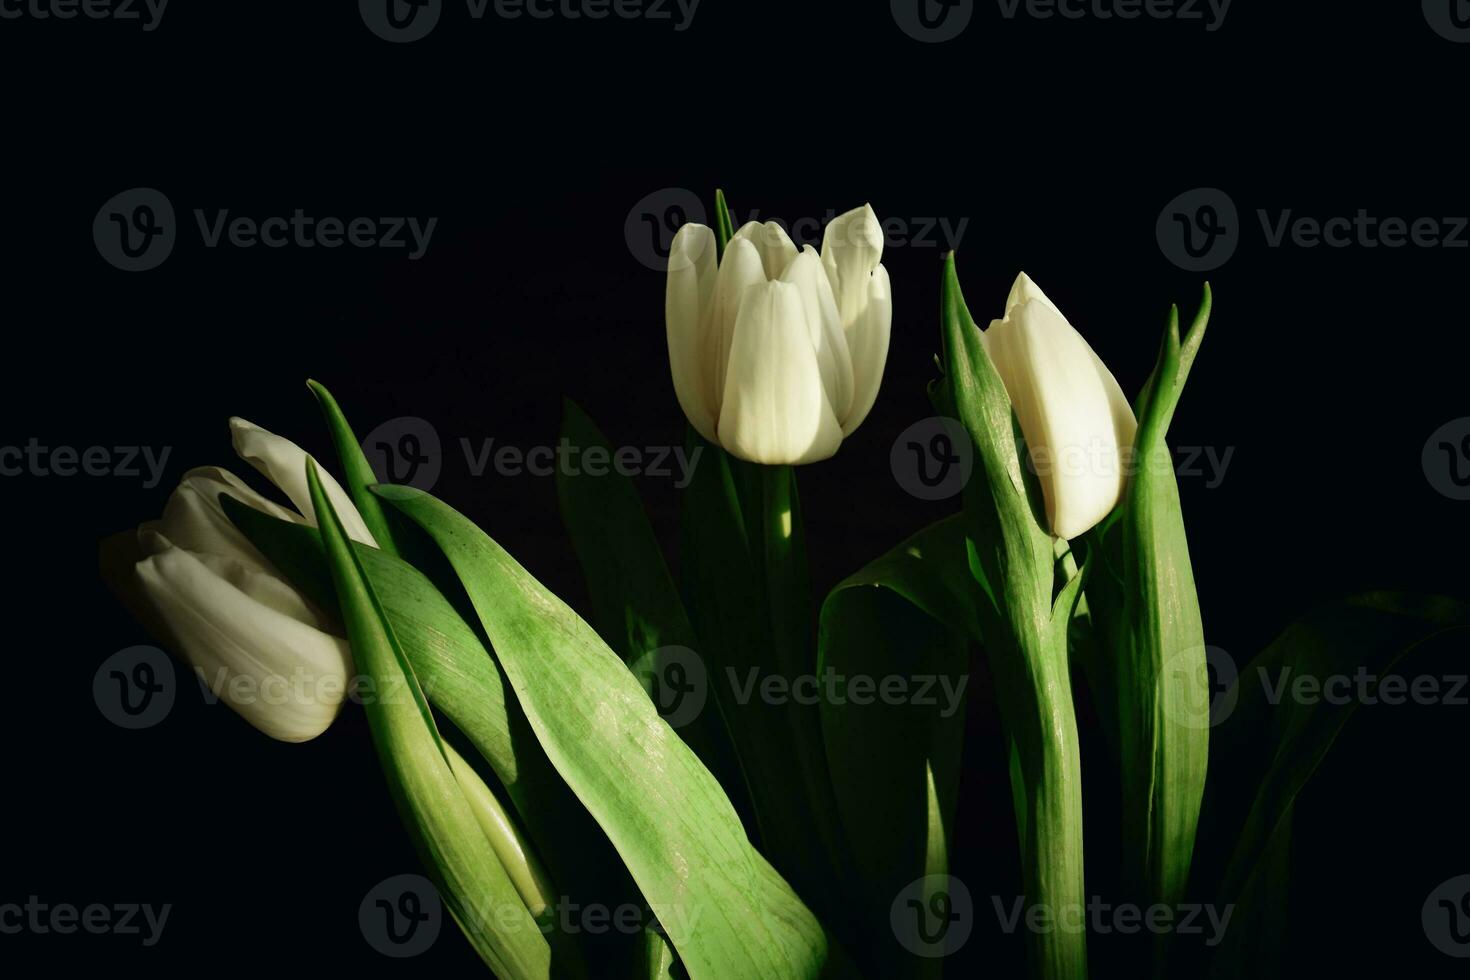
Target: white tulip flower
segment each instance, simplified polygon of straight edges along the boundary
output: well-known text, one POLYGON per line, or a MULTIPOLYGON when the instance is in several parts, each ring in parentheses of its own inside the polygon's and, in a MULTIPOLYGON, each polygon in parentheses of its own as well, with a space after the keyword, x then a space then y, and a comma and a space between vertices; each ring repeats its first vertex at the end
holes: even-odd
POLYGON ((800 464, 830 458, 867 415, 877 396, 888 351, 892 309, 889 277, 881 262, 884 235, 872 208, 866 205, 835 218, 826 228, 820 254, 809 245, 799 251, 779 224, 748 222, 730 240, 722 260, 717 260, 714 232, 694 222, 680 228, 672 244, 666 298, 666 326, 673 385, 684 414, 701 435, 742 459, 765 464, 800 464))
MULTIPOLYGON (((218 501, 221 492, 271 516, 299 523, 315 523, 305 476, 305 452, 291 442, 237 418, 229 420, 235 452, 275 483, 300 510, 300 514, 264 498, 226 470, 210 467, 189 470, 168 501, 162 519, 139 527, 139 543, 146 556, 135 568, 143 590, 185 656, 212 691, 256 728, 282 741, 301 742, 321 734, 334 720, 346 691, 352 664, 347 640, 334 633, 330 620, 287 581, 229 520, 218 501)), ((377 547, 376 543, 343 489, 323 471, 323 484, 352 539, 377 547)))
POLYGON ((1009 295, 1003 319, 994 321, 983 334, 985 347, 1004 384, 1023 433, 1043 493, 1046 515, 1053 535, 1066 539, 1077 537, 1100 522, 1116 506, 1127 479, 1125 461, 1130 459, 1137 425, 1131 408, 1115 378, 1074 327, 1024 272, 1018 276, 1009 295))

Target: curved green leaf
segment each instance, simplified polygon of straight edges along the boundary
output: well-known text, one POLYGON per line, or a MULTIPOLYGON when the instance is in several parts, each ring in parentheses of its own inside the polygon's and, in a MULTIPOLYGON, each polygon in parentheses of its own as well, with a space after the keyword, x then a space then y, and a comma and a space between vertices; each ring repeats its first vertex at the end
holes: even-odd
POLYGON ((515 695, 551 762, 608 835, 659 920, 691 977, 809 977, 818 975, 827 956, 827 940, 819 923, 749 842, 736 813, 713 776, 661 718, 635 678, 589 626, 471 522, 445 504, 412 488, 383 486, 375 491, 420 525, 438 542, 461 578, 515 695))
MULTIPOLYGON (((656 693, 653 688, 663 674, 656 661, 663 651, 679 647, 699 653, 701 648, 632 480, 612 467, 596 475, 584 469, 574 473, 558 467, 556 481, 561 514, 582 567, 592 602, 591 623, 605 641, 633 670, 652 698, 656 693)), ((723 706, 716 688, 712 710, 704 710, 679 728, 679 733, 717 777, 741 812, 748 810, 744 784, 723 719, 723 706)), ((600 449, 611 459, 612 447, 591 419, 574 402, 565 401, 561 439, 585 455, 589 448, 600 449)), ((687 464, 696 468, 704 454, 703 446, 695 446, 687 464)))
POLYGON ((415 837, 447 907, 481 957, 502 979, 543 978, 551 976, 551 950, 483 829, 456 776, 411 665, 319 479, 314 462, 307 460, 307 477, 338 603, 359 672, 373 680, 380 695, 366 700, 364 705, 379 758, 401 815, 415 837))
MULTIPOLYGON (((579 903, 597 902, 610 908, 635 898, 635 888, 606 838, 551 765, 514 698, 507 698, 504 676, 477 633, 427 577, 406 562, 371 547, 354 543, 354 550, 430 703, 479 751, 506 792, 528 836, 564 894, 579 903)), ((324 610, 336 607, 321 537, 315 528, 274 518, 222 494, 220 501, 228 517, 287 579, 324 610)), ((610 931, 597 937, 587 932, 578 937, 583 944, 610 952, 585 951, 590 956, 619 956, 632 939, 610 931)))

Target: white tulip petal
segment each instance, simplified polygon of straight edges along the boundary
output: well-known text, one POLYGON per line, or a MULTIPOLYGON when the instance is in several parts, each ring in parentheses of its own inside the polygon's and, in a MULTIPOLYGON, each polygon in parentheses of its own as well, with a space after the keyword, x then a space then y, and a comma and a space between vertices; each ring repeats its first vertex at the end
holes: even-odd
POLYGON ((1009 317, 1013 310, 1031 300, 1036 300, 1045 304, 1065 319, 1060 310, 1028 275, 1022 270, 1014 282, 1008 297, 1005 310, 1005 316, 1009 317))
POLYGON ((676 396, 688 420, 704 438, 715 442, 717 403, 714 398, 713 376, 706 366, 710 332, 714 329, 713 311, 718 267, 715 236, 711 228, 693 223, 687 223, 678 230, 671 246, 666 294, 666 329, 671 371, 676 396))
POLYGON ((187 472, 166 503, 158 530, 176 544, 191 551, 216 554, 247 560, 256 564, 265 564, 265 559, 224 513, 219 503, 219 495, 226 494, 253 508, 276 518, 302 523, 303 519, 292 511, 262 496, 229 472, 218 467, 202 467, 187 472))
POLYGON ((879 264, 870 277, 861 310, 847 330, 854 377, 854 396, 849 412, 841 416, 844 437, 850 435, 864 420, 875 402, 880 388, 890 343, 892 312, 891 283, 885 267, 879 264))
MULTIPOLYGON (((289 497, 301 513, 315 526, 316 521, 305 476, 306 453, 294 443, 237 417, 232 417, 229 421, 233 445, 237 454, 269 479, 289 497)), ((351 539, 374 547, 378 545, 348 495, 326 469, 319 467, 318 471, 325 491, 351 539)))
POLYGON ((795 260, 798 253, 795 245, 783 227, 777 222, 765 222, 751 221, 740 227, 731 240, 749 240, 755 247, 761 257, 766 280, 775 280, 784 275, 791 262, 795 260))
MULTIPOLYGON (((1088 345, 1087 349, 1108 394, 1115 430, 1118 434, 1118 445, 1122 448, 1132 447, 1136 433, 1137 423, 1130 403, 1111 371, 1088 345)), ((1007 315, 1017 306, 1031 300, 1040 301, 1053 310, 1065 321, 1066 317, 1033 280, 1024 271, 1018 274, 1007 301, 1007 315)))
POLYGON ((1131 449, 1135 441, 1137 429, 1137 421, 1130 403, 1126 395, 1110 370, 1089 346, 1089 350, 1096 370, 1107 394, 1116 439, 1121 453, 1131 449))
POLYGON ((1106 516, 1117 503, 1124 480, 1119 451, 1120 439, 1118 407, 1103 377, 1111 378, 1085 341, 1048 300, 1034 296, 1017 305, 1003 321, 994 321, 985 335, 985 345, 1005 385, 1037 471, 1052 533, 1069 539, 1080 535, 1106 516))
POLYGON ((869 279, 881 261, 884 242, 882 228, 872 208, 866 204, 835 218, 829 223, 824 233, 821 256, 830 278, 844 326, 850 329, 865 308, 869 287, 869 279))
POLYGON ((720 445, 741 459, 772 465, 814 462, 832 456, 841 444, 841 430, 826 396, 799 289, 789 283, 773 282, 753 287, 741 309, 734 336, 719 426, 720 445))
POLYGON ((808 245, 788 267, 781 280, 796 286, 800 293, 825 392, 838 420, 846 418, 853 402, 854 386, 854 370, 847 337, 840 318, 827 274, 815 249, 808 245))
POLYGON ((329 726, 339 710, 352 666, 347 642, 279 611, 218 575, 198 557, 181 548, 173 548, 140 561, 136 570, 145 592, 181 646, 183 653, 213 692, 261 732, 283 741, 298 742, 316 737, 329 726))
POLYGON ((708 391, 712 393, 712 408, 718 430, 718 420, 725 398, 725 386, 734 332, 742 305, 751 287, 765 283, 767 279, 758 249, 748 238, 733 238, 727 245, 718 269, 712 331, 708 332, 704 358, 705 370, 709 372, 708 391))

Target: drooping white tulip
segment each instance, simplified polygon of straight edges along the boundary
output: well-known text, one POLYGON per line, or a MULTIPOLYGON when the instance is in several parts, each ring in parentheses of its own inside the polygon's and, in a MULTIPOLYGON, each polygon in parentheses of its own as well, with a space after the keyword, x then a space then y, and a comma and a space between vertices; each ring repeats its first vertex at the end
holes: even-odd
POLYGON ((778 223, 750 222, 740 228, 729 242, 722 260, 717 260, 714 232, 694 222, 681 227, 672 244, 666 299, 666 325, 672 376, 679 403, 696 431, 741 459, 767 464, 807 463, 829 458, 866 417, 876 399, 888 352, 892 307, 889 278, 882 262, 883 234, 875 214, 867 205, 835 218, 826 229, 820 254, 808 245, 799 251, 778 223))
POLYGON ((1116 506, 1127 478, 1126 465, 1137 428, 1131 407, 1110 371, 1042 290, 1023 271, 1012 286, 1003 319, 993 321, 983 335, 986 349, 1008 392, 1038 477, 1052 534, 1071 539, 1093 527, 1116 506))
MULTIPOLYGON (((135 568, 144 592, 179 646, 179 651, 197 670, 214 694, 263 732, 282 741, 301 742, 321 734, 335 718, 346 692, 352 662, 346 640, 333 632, 330 620, 277 572, 227 517, 218 500, 222 492, 266 514, 298 523, 315 523, 305 480, 305 453, 296 445, 240 419, 229 420, 236 453, 272 480, 307 516, 270 501, 221 468, 200 468, 187 472, 168 501, 162 519, 139 527, 139 543, 146 556, 135 568)), ((323 485, 354 541, 377 545, 344 490, 324 472, 323 485)))

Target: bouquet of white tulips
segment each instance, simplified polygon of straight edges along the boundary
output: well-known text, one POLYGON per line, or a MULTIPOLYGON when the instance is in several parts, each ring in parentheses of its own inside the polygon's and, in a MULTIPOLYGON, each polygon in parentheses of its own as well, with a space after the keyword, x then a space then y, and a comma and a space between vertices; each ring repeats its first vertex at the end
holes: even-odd
MULTIPOLYGON (((379 484, 342 410, 324 387, 311 383, 339 458, 341 484, 292 443, 240 419, 229 420, 236 453, 283 492, 295 509, 275 504, 223 469, 190 470, 157 520, 107 544, 109 578, 139 618, 249 723, 275 739, 303 742, 331 726, 354 684, 373 686, 362 707, 399 814, 455 923, 495 975, 510 980, 552 977, 724 978, 937 977, 973 928, 959 894, 1003 895, 1003 886, 959 882, 950 869, 971 658, 987 657, 1008 753, 1024 903, 1026 958, 1032 977, 1069 979, 1116 967, 1125 975, 1231 976, 1268 971, 1294 798, 1352 709, 1328 703, 1267 705, 1257 690, 1235 686, 1230 721, 1213 729, 1205 634, 1166 436, 1207 328, 1210 292, 1186 331, 1171 312, 1151 375, 1132 401, 1062 311, 1023 273, 987 330, 970 317, 953 254, 942 266, 935 409, 967 432, 976 465, 958 513, 912 535, 812 603, 795 466, 832 458, 875 405, 885 367, 894 300, 877 215, 865 205, 830 222, 821 249, 797 248, 778 224, 734 226, 718 194, 715 227, 684 226, 671 251, 665 320, 673 388, 701 462, 682 494, 680 576, 676 583, 630 479, 618 472, 557 474, 562 516, 589 583, 592 608, 580 617, 451 505, 413 488, 379 484), (1090 951, 1078 699, 1090 698, 1119 786, 1087 807, 1118 807, 1122 839, 1090 842, 1122 856, 1113 897, 1147 910, 1201 900, 1229 910, 1229 929, 1206 945, 1167 933, 1090 951), (745 681, 899 676, 932 678, 956 703, 753 696, 745 681), (570 930, 554 911, 569 902, 639 910, 627 928, 570 930), (708 703, 690 716, 667 695, 698 686, 708 703), (239 678, 281 697, 235 699, 239 678)), ((1261 655, 1263 664, 1387 663, 1433 631, 1470 623, 1466 606, 1447 600, 1375 593, 1313 612, 1261 655)), ((609 447, 592 420, 568 403, 561 437, 583 450, 609 447)))

